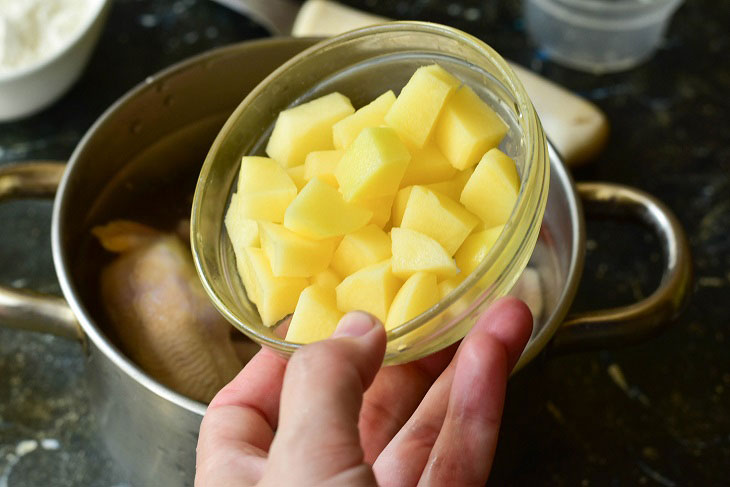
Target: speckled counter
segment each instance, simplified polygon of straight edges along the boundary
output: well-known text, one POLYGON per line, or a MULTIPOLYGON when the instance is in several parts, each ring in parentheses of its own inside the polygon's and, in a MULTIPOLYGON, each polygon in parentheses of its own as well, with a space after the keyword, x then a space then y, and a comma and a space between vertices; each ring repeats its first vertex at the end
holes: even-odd
MULTIPOLYGON (((566 69, 545 60, 525 35, 519 1, 441 2, 381 2, 366 0, 346 3, 383 15, 446 22, 477 35, 510 58, 591 99, 607 113, 613 129, 607 148, 595 162, 574 172, 577 180, 602 180, 630 184, 658 196, 674 210, 690 235, 696 274, 692 298, 685 312, 665 333, 642 344, 617 350, 587 352, 538 361, 511 380, 502 437, 490 485, 617 485, 702 486, 727 485, 730 462, 730 206, 730 119, 727 93, 730 88, 730 3, 707 0, 687 2, 677 13, 661 50, 648 62, 632 71, 599 77, 566 69)), ((242 17, 206 0, 116 0, 99 45, 83 77, 63 99, 39 115, 13 123, 0 124, 0 164, 23 160, 67 158, 88 127, 112 102, 151 73, 209 48, 267 35, 264 30, 242 17)), ((53 486, 127 486, 106 453, 89 409, 83 374, 84 358, 80 345, 47 336, 0 329, 0 487, 53 486)), ((641 227, 627 223, 591 219, 588 225, 588 252, 584 277, 575 307, 581 310, 626 304, 649 294, 659 281, 662 255, 655 238, 641 227)), ((58 293, 50 252, 50 201, 24 201, 0 205, 0 283, 58 293)))

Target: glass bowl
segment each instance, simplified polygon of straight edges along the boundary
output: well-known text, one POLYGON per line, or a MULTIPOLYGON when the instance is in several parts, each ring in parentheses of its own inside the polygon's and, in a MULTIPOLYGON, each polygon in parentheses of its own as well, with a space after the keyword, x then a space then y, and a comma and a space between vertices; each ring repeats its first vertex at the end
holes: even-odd
POLYGON ((235 257, 223 223, 231 194, 234 190, 242 155, 263 155, 265 145, 280 111, 334 91, 347 95, 356 107, 362 106, 390 88, 397 94, 418 67, 438 63, 476 91, 509 124, 509 131, 499 148, 514 159, 521 177, 521 185, 516 205, 501 235, 488 255, 473 273, 432 308, 389 332, 384 364, 389 365, 414 360, 432 353, 463 338, 482 311, 498 298, 507 294, 522 273, 536 244, 547 200, 549 179, 549 160, 546 138, 533 106, 515 74, 502 57, 481 41, 459 30, 435 24, 415 22, 394 22, 352 31, 323 41, 297 55, 261 82, 241 103, 225 124, 211 148, 201 170, 193 202, 191 221, 191 242, 194 260, 204 286, 218 310, 236 327, 256 342, 288 356, 302 345, 284 340, 276 329, 263 326, 255 305, 248 298, 236 270, 235 257))

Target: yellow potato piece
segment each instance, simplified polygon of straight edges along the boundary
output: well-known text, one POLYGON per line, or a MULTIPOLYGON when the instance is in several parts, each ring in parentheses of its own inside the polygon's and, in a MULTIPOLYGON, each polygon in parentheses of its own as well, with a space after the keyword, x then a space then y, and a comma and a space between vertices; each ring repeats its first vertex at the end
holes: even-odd
POLYGON ((422 186, 414 186, 411 191, 401 223, 401 227, 417 231, 426 235, 438 241, 449 256, 453 255, 473 229, 480 222, 477 218, 458 203, 444 195, 438 193, 422 186))
POLYGON ((343 312, 358 310, 369 312, 384 323, 392 301, 403 282, 392 274, 390 259, 386 261, 368 266, 345 278, 336 288, 337 304, 338 309, 343 312))
POLYGON ((454 77, 437 64, 418 68, 408 82, 403 88, 385 117, 386 124, 394 128, 400 135, 418 148, 423 148, 432 132, 442 108, 449 97, 461 83, 454 77))
POLYGON ((338 150, 329 150, 327 151, 317 151, 311 152, 306 156, 305 163, 305 180, 308 181, 318 175, 321 179, 334 187, 338 186, 334 173, 335 169, 343 155, 344 151, 338 150))
POLYGON ((465 207, 481 218, 487 227, 499 226, 506 223, 516 203, 520 185, 520 181, 515 164, 511 158, 498 149, 492 149, 483 156, 463 189, 460 200, 465 207))
POLYGON ((344 236, 332 257, 331 268, 341 276, 348 276, 367 266, 383 261, 391 256, 391 244, 390 237, 380 228, 372 223, 354 232, 344 236))
POLYGON ((314 275, 311 279, 312 284, 315 284, 323 286, 328 286, 334 288, 340 283, 342 279, 340 277, 335 271, 329 268, 314 275))
POLYGON ((332 128, 334 124, 355 111, 348 98, 339 93, 335 92, 286 110, 282 111, 279 115, 266 148, 266 153, 284 167, 291 167, 303 164, 307 154, 313 151, 329 150, 334 149, 332 137, 332 128))
POLYGON ((455 177, 449 180, 437 183, 433 183, 425 185, 424 186, 448 197, 455 201, 459 201, 463 189, 473 172, 473 168, 462 171, 458 171, 455 177))
POLYGON ((279 223, 283 221, 284 214, 288 206, 297 194, 297 188, 288 173, 274 160, 262 157, 248 156, 242 158, 238 182, 238 211, 242 218, 268 221, 279 223))
POLYGON ((333 287, 313 284, 306 288, 301 292, 286 335, 286 341, 306 344, 325 339, 331 336, 343 314, 337 308, 335 292, 333 287))
POLYGON ((434 139, 439 148, 453 166, 460 170, 474 166, 485 152, 498 146, 508 130, 508 126, 491 107, 489 107, 469 86, 462 86, 449 99, 444 108, 434 131, 434 139))
POLYGON ((392 205, 391 220, 393 227, 400 227, 407 205, 413 186, 408 186, 399 190, 392 205))
POLYGON ((365 226, 370 220, 373 212, 353 204, 346 202, 338 191, 318 177, 314 177, 305 186, 292 202, 286 210, 284 218, 284 226, 292 231, 309 238, 322 239, 344 235, 365 226))
POLYGON ((228 235, 234 249, 250 247, 258 247, 260 244, 258 226, 257 221, 240 216, 239 207, 239 198, 237 192, 231 196, 231 201, 225 217, 224 222, 228 235))
POLYGON ((429 144, 422 148, 409 148, 411 153, 411 160, 401 181, 400 186, 403 187, 419 184, 423 185, 445 181, 454 177, 457 171, 434 144, 429 144))
POLYGON ((381 197, 356 202, 357 205, 372 211, 373 215, 370 221, 370 223, 374 224, 381 228, 385 226, 391 218, 391 210, 396 195, 388 195, 381 197))
POLYGON ((273 274, 278 277, 310 277, 328 268, 337 242, 333 239, 314 240, 299 235, 278 224, 267 222, 259 222, 259 226, 261 245, 269 261, 273 274))
POLYGON ((250 248, 245 249, 246 258, 242 259, 249 269, 244 273, 252 277, 243 280, 244 286, 247 279, 252 281, 254 292, 249 292, 249 296, 255 302, 263 323, 267 327, 273 326, 283 318, 294 311, 300 292, 310 284, 306 278, 292 277, 275 277, 263 249, 250 248))
POLYGON ((487 255, 502 232, 504 225, 494 227, 474 233, 467 238, 454 256, 455 261, 461 272, 460 277, 462 280, 477 268, 487 255))
POLYGON ((410 229, 396 227, 391 230, 392 250, 392 272, 399 277, 405 279, 418 272, 431 272, 439 278, 448 278, 454 276, 459 272, 455 262, 437 241, 426 235, 410 229))
POLYGON ((364 200, 393 195, 397 192, 401 180, 411 157, 407 149, 394 130, 386 127, 370 127, 362 130, 358 136, 345 152, 336 168, 335 173, 341 191, 346 201, 364 200))
MULTIPOLYGON (((260 300, 261 294, 261 289, 255 274, 254 269, 248 256, 248 247, 234 247, 234 251, 236 258, 236 264, 240 279, 245 289, 247 295, 250 301, 255 304, 260 300)), ((251 248, 258 249, 257 247, 249 247, 251 248)))
POLYGON ((440 294, 436 276, 426 272, 418 272, 409 277, 400 289, 394 298, 387 316, 385 324, 386 330, 390 330, 412 319, 427 310, 438 302, 440 298, 440 294))
POLYGON ((287 172, 296 186, 298 191, 301 190, 306 183, 308 179, 305 179, 305 165, 302 165, 291 167, 287 169, 287 172))
POLYGON ((345 149, 351 144, 364 128, 375 127, 383 125, 385 116, 397 98, 392 91, 387 91, 374 100, 370 103, 357 110, 354 114, 350 115, 335 123, 332 129, 333 133, 333 141, 335 149, 345 149))

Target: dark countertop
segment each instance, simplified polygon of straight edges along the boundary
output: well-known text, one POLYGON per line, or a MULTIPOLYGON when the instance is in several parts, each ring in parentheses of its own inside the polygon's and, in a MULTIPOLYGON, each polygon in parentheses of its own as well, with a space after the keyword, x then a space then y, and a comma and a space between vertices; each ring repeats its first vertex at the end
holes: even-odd
MULTIPOLYGON (((663 46, 650 61, 635 69, 618 74, 595 76, 566 69, 543 59, 525 35, 519 1, 387 2, 359 0, 346 3, 384 15, 447 22, 477 35, 506 56, 591 99, 607 113, 613 129, 607 147, 595 162, 574 172, 577 180, 602 180, 629 184, 656 195, 675 211, 690 237, 696 275, 690 305, 666 332, 642 344, 615 350, 586 352, 536 362, 510 382, 506 416, 491 485, 658 485, 663 486, 728 485, 727 472, 730 461, 730 302, 730 101, 730 65, 726 52, 730 47, 730 3, 707 0, 687 2, 676 14, 663 46)), ((67 158, 85 131, 107 106, 145 77, 177 61, 210 48, 266 35, 264 31, 244 18, 206 0, 115 1, 103 36, 83 77, 62 100, 43 113, 22 121, 0 124, 0 164, 22 160, 67 158)), ((105 453, 90 412, 83 377, 84 358, 80 346, 57 338, 0 329, 0 487, 47 486, 126 486, 105 453)), ((582 286, 576 301, 577 310, 627 304, 649 294, 660 279, 660 254, 656 240, 639 226, 617 222, 591 221, 588 225, 588 253, 582 286)), ((0 283, 59 293, 51 260, 49 240, 51 202, 25 201, 0 205, 0 283)))

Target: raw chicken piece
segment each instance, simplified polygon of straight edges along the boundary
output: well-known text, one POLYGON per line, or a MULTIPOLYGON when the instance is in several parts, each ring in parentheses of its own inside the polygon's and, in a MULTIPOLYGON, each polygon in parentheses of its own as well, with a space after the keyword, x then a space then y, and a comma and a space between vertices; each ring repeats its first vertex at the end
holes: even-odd
POLYGON ((247 351, 241 358, 249 358, 255 347, 246 342, 234 344, 231 338, 231 327, 218 313, 209 301, 195 271, 189 251, 178 235, 163 233, 135 222, 117 221, 93 229, 93 233, 107 250, 122 254, 102 270, 101 278, 101 294, 104 307, 125 353, 144 370, 157 380, 184 395, 203 402, 209 402, 218 390, 235 376, 243 365, 235 349, 243 349, 247 351))

